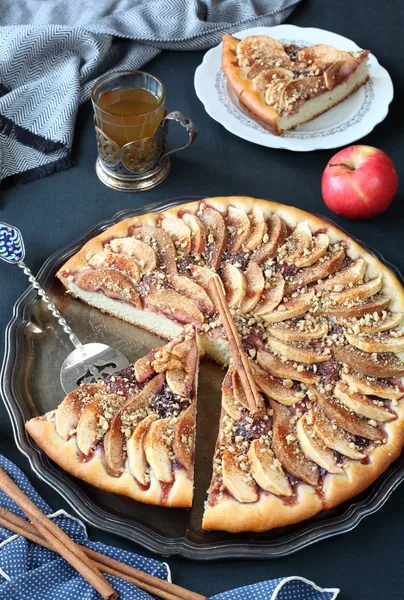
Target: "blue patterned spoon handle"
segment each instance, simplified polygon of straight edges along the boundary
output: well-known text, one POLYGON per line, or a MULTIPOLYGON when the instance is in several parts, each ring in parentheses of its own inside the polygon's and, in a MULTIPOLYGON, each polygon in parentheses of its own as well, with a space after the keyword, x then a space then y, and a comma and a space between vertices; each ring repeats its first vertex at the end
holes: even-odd
POLYGON ((77 348, 83 348, 82 344, 69 326, 56 307, 27 266, 23 263, 25 256, 25 249, 23 239, 21 233, 18 229, 3 222, 0 222, 0 259, 10 264, 15 264, 19 266, 28 277, 32 287, 36 290, 38 294, 46 303, 48 308, 56 319, 57 319, 63 330, 69 337, 73 345, 77 348))

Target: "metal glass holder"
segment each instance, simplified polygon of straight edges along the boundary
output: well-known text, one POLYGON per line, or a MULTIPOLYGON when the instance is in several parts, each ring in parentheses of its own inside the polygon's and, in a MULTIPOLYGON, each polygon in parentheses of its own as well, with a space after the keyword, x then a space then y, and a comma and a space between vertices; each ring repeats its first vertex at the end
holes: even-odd
POLYGON ((189 147, 197 139, 198 131, 191 120, 179 111, 174 111, 167 114, 157 128, 154 136, 141 139, 126 144, 121 148, 111 139, 95 124, 96 135, 98 150, 98 157, 96 163, 96 173, 99 179, 106 185, 116 190, 130 192, 148 190, 158 185, 166 178, 170 171, 170 160, 169 155, 189 147), (168 142, 168 121, 178 122, 188 133, 188 141, 184 145, 175 147, 167 150, 168 142))

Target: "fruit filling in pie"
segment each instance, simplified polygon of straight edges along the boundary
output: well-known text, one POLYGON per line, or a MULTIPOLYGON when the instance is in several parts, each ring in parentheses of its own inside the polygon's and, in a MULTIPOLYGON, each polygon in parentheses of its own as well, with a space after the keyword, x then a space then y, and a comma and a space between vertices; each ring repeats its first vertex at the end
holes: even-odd
POLYGON ((353 51, 344 51, 324 44, 302 47, 289 43, 284 44, 277 40, 264 35, 248 36, 241 40, 226 34, 223 41, 222 66, 229 84, 238 97, 241 104, 262 126, 275 135, 279 135, 284 131, 293 129, 315 118, 344 100, 363 85, 369 77, 367 61, 369 50, 353 51))
POLYGON ((261 531, 298 522, 349 499, 369 486, 400 455, 404 442, 403 327, 404 291, 398 279, 378 260, 336 227, 297 208, 245 197, 226 197, 208 199, 121 221, 87 243, 57 274, 69 293, 99 309, 171 340, 167 345, 137 361, 130 371, 72 392, 54 412, 31 420, 26 426, 41 448, 64 469, 99 487, 149 503, 171 506, 191 506, 192 498, 196 387, 199 353, 228 367, 223 380, 219 432, 213 460, 213 472, 202 527, 232 531, 261 531), (231 323, 237 335, 230 340, 231 323))

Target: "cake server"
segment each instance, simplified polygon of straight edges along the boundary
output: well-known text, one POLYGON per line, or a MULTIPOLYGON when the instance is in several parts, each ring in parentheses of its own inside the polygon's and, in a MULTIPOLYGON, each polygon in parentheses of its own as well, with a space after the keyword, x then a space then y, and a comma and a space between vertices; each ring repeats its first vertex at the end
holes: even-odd
POLYGON ((27 276, 32 287, 44 301, 49 309, 71 341, 75 348, 66 358, 62 365, 60 373, 60 384, 67 394, 83 383, 91 383, 129 366, 131 362, 120 352, 107 345, 99 343, 90 343, 82 344, 65 320, 25 263, 25 248, 21 232, 15 227, 0 221, 0 259, 9 264, 14 264, 20 267, 27 276))

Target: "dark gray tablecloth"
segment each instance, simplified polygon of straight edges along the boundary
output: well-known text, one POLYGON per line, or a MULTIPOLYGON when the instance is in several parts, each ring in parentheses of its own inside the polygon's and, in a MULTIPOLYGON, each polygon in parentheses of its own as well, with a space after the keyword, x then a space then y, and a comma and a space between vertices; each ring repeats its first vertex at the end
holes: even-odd
MULTIPOLYGON (((148 69, 164 80, 168 90, 168 108, 181 110, 192 117, 200 128, 200 137, 190 150, 173 158, 171 175, 159 188, 140 195, 117 193, 103 186, 93 173, 96 153, 91 106, 84 105, 79 114, 75 143, 76 167, 24 186, 0 191, 0 219, 20 226, 26 241, 28 263, 35 272, 49 255, 75 238, 96 222, 122 209, 182 195, 220 195, 243 194, 272 199, 330 216, 321 199, 320 180, 322 169, 334 152, 295 153, 258 147, 235 137, 208 117, 194 93, 193 75, 204 54, 166 52, 149 64, 148 69)), ((341 600, 396 600, 404 598, 402 567, 402 504, 404 500, 404 487, 400 487, 377 514, 365 520, 353 532, 315 545, 288 558, 274 561, 237 561, 209 564, 195 563, 176 558, 169 559, 175 581, 207 595, 262 579, 294 574, 314 579, 319 585, 341 587, 341 600)), ((396 94, 387 119, 361 142, 382 148, 391 156, 403 178, 404 150, 402 108, 404 102, 403 71, 404 40, 402 34, 404 6, 400 0, 380 4, 378 0, 358 0, 354 3, 317 0, 305 0, 289 19, 292 24, 329 29, 353 39, 362 47, 370 48, 392 75, 396 94)), ((380 251, 400 268, 404 270, 404 245, 403 186, 387 214, 369 222, 348 223, 336 218, 342 226, 380 251)), ((30 473, 28 463, 15 449, 10 423, 4 409, 0 405, 0 451, 25 470, 43 497, 55 508, 68 508, 56 493, 30 473)), ((12 305, 25 288, 26 282, 20 272, 1 263, 0 268, 0 355, 3 350, 3 330, 11 315, 12 305)), ((113 544, 142 551, 135 545, 91 529, 91 537, 113 544)))

